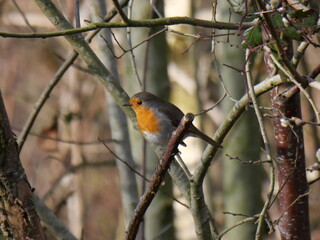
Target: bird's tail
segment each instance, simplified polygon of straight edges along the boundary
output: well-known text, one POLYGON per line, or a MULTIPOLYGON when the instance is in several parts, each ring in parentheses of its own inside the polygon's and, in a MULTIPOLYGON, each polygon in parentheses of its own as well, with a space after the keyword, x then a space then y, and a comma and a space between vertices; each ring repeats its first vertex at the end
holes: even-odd
POLYGON ((205 141, 209 144, 213 146, 214 147, 223 148, 221 144, 218 143, 211 138, 205 134, 203 133, 198 129, 194 126, 191 126, 189 129, 192 134, 191 135, 195 137, 198 137, 205 141))

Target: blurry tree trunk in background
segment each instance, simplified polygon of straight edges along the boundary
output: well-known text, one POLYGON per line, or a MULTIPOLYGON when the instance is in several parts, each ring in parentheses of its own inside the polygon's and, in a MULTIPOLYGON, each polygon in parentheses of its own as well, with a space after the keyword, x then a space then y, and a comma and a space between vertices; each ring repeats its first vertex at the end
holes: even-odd
MULTIPOLYGON (((106 92, 107 102, 108 106, 110 123, 110 127, 112 139, 116 139, 118 142, 114 144, 115 152, 118 157, 124 160, 133 168, 135 168, 135 164, 133 158, 129 138, 128 125, 126 116, 114 101, 107 91, 106 92)), ((135 173, 124 164, 117 160, 116 161, 117 166, 119 173, 120 187, 124 217, 125 227, 127 227, 128 222, 130 219, 139 200, 137 182, 135 173)), ((97 37, 97 43, 99 47, 97 54, 106 67, 110 70, 115 80, 119 82, 119 73, 118 73, 116 60, 109 48, 113 49, 111 35, 108 29, 102 29, 100 33, 103 37, 97 37), (108 46, 105 41, 108 41, 108 46)), ((97 0, 91 1, 89 1, 91 8, 92 16, 92 20, 97 22, 101 21, 101 16, 105 16, 107 12, 106 6, 104 0, 97 0)), ((137 240, 141 238, 138 234, 137 240)), ((124 232, 122 230, 118 232, 124 232)))
POLYGON ((0 203, 1 231, 5 239, 25 239, 44 240, 45 236, 42 229, 39 218, 36 212, 33 199, 33 194, 22 166, 19 157, 17 144, 12 132, 0 90, 0 167, 0 184, 1 188, 0 199, 0 203))
MULTIPOLYGON (((133 51, 138 73, 142 82, 145 73, 145 89, 155 94, 164 99, 169 99, 169 84, 167 72, 167 47, 165 34, 163 33, 133 51)), ((172 195, 172 189, 171 178, 167 177, 165 181, 165 185, 160 188, 167 193, 158 192, 147 212, 144 219, 145 229, 145 236, 146 240, 155 239, 174 239, 173 214, 172 199, 168 196, 172 195)), ((146 0, 135 0, 133 6, 132 19, 157 18, 156 13, 150 8, 150 1, 146 0)), ((127 64, 127 73, 125 85, 129 85, 128 89, 134 90, 128 94, 133 94, 142 90, 133 72, 132 64, 128 53, 126 57, 128 62, 127 64)), ((151 34, 156 32, 163 28, 154 28, 151 33, 148 29, 131 28, 132 44, 133 46, 139 43, 151 34)), ((154 171, 154 168, 159 159, 151 148, 147 144, 146 151, 146 177, 149 178, 154 171)), ((140 163, 143 158, 142 149, 142 142, 136 140, 141 139, 141 135, 137 130, 132 134, 134 141, 132 142, 133 146, 135 159, 140 163)), ((163 1, 157 1, 156 7, 162 15, 163 13, 163 1)))
MULTIPOLYGON (((236 160, 231 160, 224 156, 223 163, 223 183, 224 211, 249 216, 256 214, 260 211, 262 204, 261 194, 262 174, 262 167, 243 164, 236 160)), ((260 159, 260 137, 258 124, 253 109, 248 109, 243 115, 236 124, 225 141, 224 153, 234 157, 238 157, 243 161, 254 161, 260 159)), ((238 99, 245 94, 245 81, 242 75, 235 70, 225 66, 221 66, 221 74, 228 90, 233 98, 238 99)), ((222 64, 227 64, 235 68, 240 69, 245 63, 243 50, 237 47, 231 47, 228 43, 222 44, 217 43, 218 57, 222 64)), ((241 225, 229 232, 224 238, 232 240, 234 239, 243 240, 254 239, 256 227, 256 225, 252 222, 241 225)), ((230 6, 226 0, 218 3, 218 19, 228 21, 230 6)), ((234 216, 230 214, 225 214, 225 228, 230 227, 245 217, 243 216, 234 216)), ((223 110, 226 115, 235 104, 230 100, 225 100, 223 104, 223 110)), ((231 37, 230 42, 235 46, 241 44, 238 37, 237 39, 231 37)), ((231 21, 240 21, 240 17, 235 14, 231 21)))
MULTIPOLYGON (((198 93, 196 93, 192 84, 197 81, 196 75, 197 73, 197 64, 199 59, 196 59, 197 44, 191 45, 195 42, 193 38, 186 38, 178 34, 171 34, 167 32, 166 37, 167 41, 166 45, 168 58, 168 74, 171 81, 170 83, 171 101, 181 108, 193 106, 195 108, 189 111, 197 114, 199 105, 197 98, 198 93)), ((194 231, 194 221, 189 209, 176 202, 173 203, 174 213, 175 235, 176 239, 194 239, 196 235, 194 231)), ((164 0, 165 6, 165 17, 186 16, 191 16, 193 13, 193 0, 175 1, 177 0, 164 0)), ((197 149, 198 145, 193 146, 189 142, 186 147, 179 147, 182 153, 181 156, 187 166, 195 166, 199 160, 196 150, 199 150, 200 155, 201 150, 197 149), (183 152, 187 150, 187 154, 183 152)), ((191 25, 180 24, 169 26, 169 29, 180 32, 191 32, 195 31, 195 27, 191 25)), ((181 195, 177 195, 178 199, 184 202, 185 198, 181 195)), ((198 116, 195 120, 199 120, 202 116, 198 116)), ((189 193, 189 185, 187 190, 189 193)))
MULTIPOLYGON (((83 84, 77 71, 74 67, 68 70, 67 78, 65 79, 66 85, 61 92, 60 101, 60 110, 62 114, 62 120, 59 126, 59 134, 62 139, 68 139, 75 142, 81 142, 82 133, 81 118, 80 116, 81 112, 81 100, 83 84)), ((65 180, 63 182, 71 195, 67 196, 67 209, 68 225, 70 230, 77 239, 81 238, 83 229, 83 212, 82 185, 82 171, 76 171, 78 172, 71 173, 65 176, 65 180)), ((63 149, 63 163, 73 165, 71 166, 76 166, 82 163, 82 146, 75 144, 68 145, 64 144, 60 144, 60 149, 63 149)))
MULTIPOLYGON (((82 142, 83 132, 79 129, 83 129, 81 117, 83 99, 85 95, 83 90, 83 82, 81 78, 81 73, 75 68, 69 68, 64 80, 65 85, 60 94, 59 105, 59 109, 61 117, 59 122, 58 131, 59 131, 58 135, 63 139, 75 142, 82 142)), ((78 239, 82 238, 84 227, 84 221, 83 217, 84 215, 82 187, 83 183, 82 184, 83 172, 81 171, 74 172, 71 172, 65 176, 62 182, 64 194, 61 196, 65 198, 66 204, 66 208, 67 226, 71 233, 78 239)), ((81 145, 75 144, 67 144, 59 143, 59 149, 61 152, 61 161, 66 165, 76 166, 83 163, 83 150, 81 145)), ((66 3, 65 8, 70 20, 74 18, 74 4, 66 3)), ((93 84, 89 82, 86 84, 93 84)), ((63 201, 64 199, 59 199, 63 201)))
MULTIPOLYGON (((174 225, 174 219, 172 199, 169 197, 173 195, 172 190, 172 180, 168 173, 165 179, 165 184, 162 188, 163 192, 158 192, 156 197, 147 212, 145 222, 145 232, 146 240, 157 239, 175 240, 174 225)), ((145 84, 146 90, 154 93, 163 99, 169 100, 170 86, 167 71, 167 65, 168 61, 167 56, 167 45, 165 33, 162 33, 148 42, 147 50, 146 73, 146 80, 145 84)), ((147 173, 148 179, 154 173, 155 165, 158 161, 158 157, 155 157, 155 161, 151 159, 147 158, 146 165, 147 163, 147 173)), ((154 1, 155 6, 162 16, 164 16, 164 1, 154 1)), ((164 28, 162 26, 151 30, 149 34, 150 35, 164 28)), ((155 11, 151 11, 151 18, 156 18, 161 17, 156 15, 155 11)), ((148 147, 149 151, 153 151, 148 147)))

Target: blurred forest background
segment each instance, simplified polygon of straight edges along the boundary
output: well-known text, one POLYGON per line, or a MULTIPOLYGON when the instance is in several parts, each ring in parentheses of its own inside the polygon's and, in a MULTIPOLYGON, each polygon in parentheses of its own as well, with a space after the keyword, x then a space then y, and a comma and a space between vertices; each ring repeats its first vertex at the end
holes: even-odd
MULTIPOLYGON (((50 94, 34 123, 21 150, 20 157, 28 179, 35 192, 63 221, 76 238, 101 240, 123 239, 125 228, 123 201, 121 194, 122 185, 119 175, 119 166, 127 168, 117 157, 127 162, 127 154, 117 155, 117 134, 111 132, 110 122, 121 121, 113 113, 112 98, 79 57, 66 72, 50 94)), ((215 108, 195 119, 195 124, 211 137, 235 103, 247 90, 245 81, 240 71, 245 65, 245 50, 241 44, 241 38, 229 30, 216 30, 186 25, 171 26, 165 31, 155 28, 131 28, 131 46, 127 41, 127 28, 105 29, 96 35, 90 46, 115 75, 119 75, 120 83, 130 96, 144 89, 172 102, 186 112, 198 113, 219 103, 215 108), (216 34, 214 47, 212 41, 212 34, 216 34), (133 50, 134 58, 129 50, 138 44, 133 50), (156 33, 149 41, 144 40, 156 33)), ((224 149, 219 151, 207 173, 204 187, 206 202, 215 219, 215 223, 219 230, 228 228, 242 219, 259 213, 267 196, 270 180, 267 165, 244 164, 243 161, 257 161, 266 159, 258 123, 253 108, 247 107, 242 116, 223 142, 224 149)), ((46 38, 0 38, 0 86, 12 128, 18 139, 25 124, 39 97, 65 60, 72 54, 72 46, 62 37, 46 38)), ((149 208, 144 223, 145 239, 175 239, 186 240, 197 239, 191 212, 172 197, 185 203, 184 198, 168 177, 162 187, 162 191, 149 208)), ((0 0, 0 32, 53 32, 57 30, 33 1, 0 0)), ((212 20, 212 1, 173 0, 155 1, 154 8, 147 0, 134 0, 130 17, 137 19, 177 16, 187 16, 208 20, 212 20)), ((129 122, 132 156, 139 172, 150 178, 158 158, 149 147, 144 145, 141 135, 129 122)), ((80 25, 85 26, 91 22, 98 22, 114 6, 112 1, 80 0, 80 25)), ((311 234, 313 239, 320 239, 320 185, 318 181, 311 186, 309 197, 311 234)), ((307 169, 317 162, 316 153, 320 145, 319 126, 304 125, 304 138, 307 169)), ((192 173, 205 147, 204 142, 197 139, 187 139, 187 148, 179 147, 182 158, 192 173)), ((320 49, 311 45, 306 50, 298 67, 299 74, 306 75, 319 64, 320 49)), ((268 77, 264 63, 262 50, 257 50, 251 65, 252 80, 254 84, 268 77)), ((224 239, 254 239, 256 226, 251 222, 237 227, 226 234, 224 239)), ((233 11, 227 1, 219 1, 216 20, 227 22, 239 22, 243 18, 233 11)), ((54 0, 55 5, 75 27, 76 1, 54 0)), ((315 122, 315 114, 302 93, 302 120, 315 122)), ((274 143, 272 119, 263 118, 273 153, 274 143)), ((274 221, 282 216, 277 200, 268 211, 268 217, 274 221)), ((271 106, 269 94, 267 93, 258 99, 263 112, 268 114, 271 106)), ((319 91, 312 89, 307 89, 319 109, 320 107, 319 91)), ((140 176, 136 175, 139 196, 147 183, 140 176)), ((319 171, 307 171, 307 180, 311 181, 319 177, 319 171)), ((278 228, 271 235, 265 234, 263 239, 280 239, 278 228)), ((121 21, 121 16, 116 16, 112 21, 121 21)), ((47 230, 48 239, 55 239, 47 230)), ((314 38, 315 43, 319 44, 319 39, 314 38)), ((294 43, 295 50, 299 44, 294 43)))

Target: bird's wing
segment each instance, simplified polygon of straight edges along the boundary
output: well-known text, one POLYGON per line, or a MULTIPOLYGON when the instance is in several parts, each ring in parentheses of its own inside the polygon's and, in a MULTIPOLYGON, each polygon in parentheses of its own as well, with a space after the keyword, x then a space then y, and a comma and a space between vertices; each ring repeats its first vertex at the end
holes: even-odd
POLYGON ((164 102, 164 103, 159 109, 159 111, 169 117, 173 126, 178 127, 179 124, 184 115, 184 114, 179 108, 172 104, 168 102, 164 102))

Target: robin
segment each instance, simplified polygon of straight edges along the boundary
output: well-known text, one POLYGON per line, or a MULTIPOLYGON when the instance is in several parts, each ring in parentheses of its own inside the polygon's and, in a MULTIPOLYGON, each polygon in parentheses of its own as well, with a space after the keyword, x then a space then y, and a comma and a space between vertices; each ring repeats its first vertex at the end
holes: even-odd
MULTIPOLYGON (((184 115, 184 113, 177 107, 171 103, 163 100, 152 94, 148 92, 140 92, 131 97, 128 103, 122 106, 128 106, 132 108, 136 115, 138 127, 141 132, 148 141, 154 144, 167 145, 170 139, 173 132, 175 131, 184 115)), ((185 138, 189 136, 201 138, 208 143, 215 147, 222 147, 221 145, 203 133, 192 124, 187 131, 185 138)), ((186 146, 182 141, 182 145, 186 146)))

